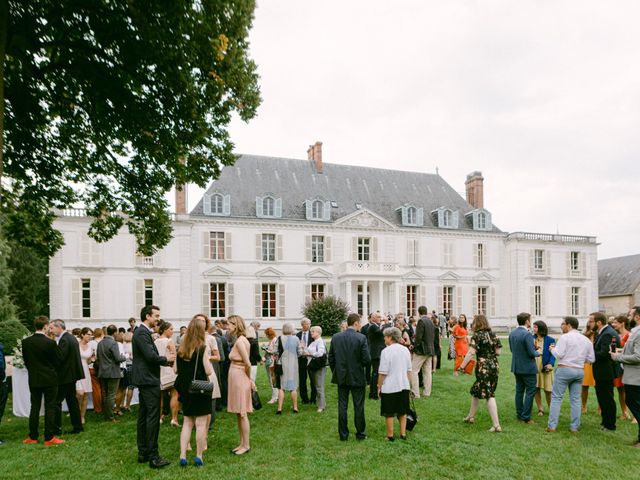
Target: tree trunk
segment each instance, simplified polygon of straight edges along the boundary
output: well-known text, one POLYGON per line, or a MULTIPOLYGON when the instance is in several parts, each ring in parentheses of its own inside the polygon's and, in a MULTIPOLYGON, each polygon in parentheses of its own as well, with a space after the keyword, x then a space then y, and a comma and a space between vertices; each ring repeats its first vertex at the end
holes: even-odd
POLYGON ((4 133, 5 101, 4 89, 5 71, 5 65, 8 29, 9 9, 8 0, 0 0, 0 193, 3 188, 3 183, 2 179, 3 175, 4 133))

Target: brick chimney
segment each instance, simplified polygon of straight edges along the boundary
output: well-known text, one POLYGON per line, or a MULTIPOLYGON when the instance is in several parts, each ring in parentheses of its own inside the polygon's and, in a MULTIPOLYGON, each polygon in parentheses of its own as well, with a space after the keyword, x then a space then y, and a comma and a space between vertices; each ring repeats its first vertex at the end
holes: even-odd
POLYGON ((314 161, 317 174, 323 174, 322 153, 322 142, 316 141, 314 145, 310 145, 307 151, 308 159, 314 161))
POLYGON ((474 171, 468 175, 465 183, 466 189, 466 194, 467 202, 476 209, 483 208, 483 183, 484 179, 480 171, 474 171))

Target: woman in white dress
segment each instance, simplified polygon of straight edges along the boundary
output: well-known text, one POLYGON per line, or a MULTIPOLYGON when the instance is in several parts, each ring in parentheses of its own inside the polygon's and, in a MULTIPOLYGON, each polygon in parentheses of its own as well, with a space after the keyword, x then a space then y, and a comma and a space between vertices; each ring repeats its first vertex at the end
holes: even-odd
POLYGON ((79 343, 80 353, 84 374, 84 378, 76 382, 76 395, 80 409, 81 423, 85 425, 85 416, 88 400, 88 394, 92 393, 91 375, 89 369, 89 364, 95 360, 95 352, 89 343, 92 338, 92 332, 90 328, 85 327, 81 330, 79 343))
MULTIPOLYGON (((160 366, 160 373, 161 391, 169 391, 170 396, 171 426, 180 427, 178 420, 179 402, 178 393, 174 386, 176 377, 177 376, 173 367, 165 366, 160 366)), ((168 322, 162 321, 158 328, 159 338, 154 342, 160 356, 165 356, 168 351, 176 353, 176 346, 173 340, 173 326, 168 322)), ((160 422, 162 423, 163 400, 164 394, 161 397, 160 409, 161 413, 161 418, 160 422)))

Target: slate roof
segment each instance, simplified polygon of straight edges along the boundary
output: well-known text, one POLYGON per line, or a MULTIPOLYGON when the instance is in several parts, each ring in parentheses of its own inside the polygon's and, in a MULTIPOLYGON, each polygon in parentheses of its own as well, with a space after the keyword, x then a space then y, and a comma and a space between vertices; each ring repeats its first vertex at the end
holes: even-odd
POLYGON ((598 265, 599 296, 616 295, 626 295, 633 294, 640 284, 640 255, 635 255, 599 260, 598 265))
MULTIPOLYGON (((449 207, 460 212, 459 230, 472 230, 463 216, 474 209, 440 175, 365 167, 323 163, 323 174, 317 174, 313 161, 251 155, 241 155, 233 166, 224 167, 219 178, 210 185, 207 194, 220 193, 231 195, 231 217, 255 217, 255 198, 269 192, 282 199, 282 218, 306 221, 305 200, 317 197, 337 203, 337 208, 331 208, 331 222, 357 211, 356 203, 379 215, 395 225, 401 225, 401 215, 397 209, 406 203, 424 209, 424 228, 435 227, 431 212, 440 207, 449 207)), ((203 199, 193 208, 191 215, 203 215, 203 199)), ((493 232, 500 232, 494 225, 493 232)))

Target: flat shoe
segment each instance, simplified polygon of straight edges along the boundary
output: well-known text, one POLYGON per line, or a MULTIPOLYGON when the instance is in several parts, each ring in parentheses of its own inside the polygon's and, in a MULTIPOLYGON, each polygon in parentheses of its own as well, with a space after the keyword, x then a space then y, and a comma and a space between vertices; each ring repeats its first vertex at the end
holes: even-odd
POLYGON ((544 416, 544 411, 542 410, 538 410, 538 411, 537 415, 540 416, 544 416))
POLYGON ((242 452, 236 451, 233 453, 236 455, 243 455, 249 453, 251 449, 248 449, 242 452))
POLYGON ((497 426, 491 427, 489 430, 490 433, 501 433, 502 431, 501 427, 499 425, 497 426))
POLYGON ((463 420, 465 423, 474 424, 475 422, 475 417, 471 416, 468 416, 463 419, 463 420))

